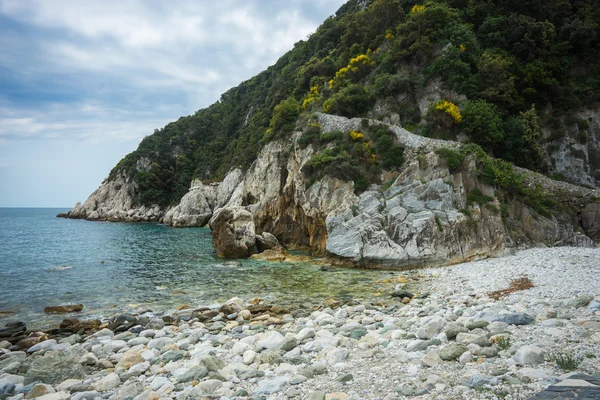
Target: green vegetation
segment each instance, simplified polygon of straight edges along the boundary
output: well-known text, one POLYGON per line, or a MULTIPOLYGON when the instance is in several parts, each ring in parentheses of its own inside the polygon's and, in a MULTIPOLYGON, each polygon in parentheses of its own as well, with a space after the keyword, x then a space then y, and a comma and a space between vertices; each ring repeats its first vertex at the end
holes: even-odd
POLYGON ((457 171, 462 165, 464 160, 465 154, 462 152, 453 149, 447 148, 438 148, 435 152, 439 155, 446 159, 446 161, 449 171, 453 173, 457 171))
POLYGON ((484 195, 479 188, 474 188, 468 193, 467 198, 467 205, 470 205, 469 206, 474 204, 485 205, 490 202, 491 202, 495 199, 494 198, 490 196, 484 195))
MULTIPOLYGON (((365 116, 372 111, 377 101, 398 111, 403 126, 424 132, 431 136, 452 138, 463 132, 488 153, 521 166, 543 172, 548 168, 542 164, 541 131, 546 128, 556 138, 561 136, 569 125, 578 124, 580 143, 587 141, 587 122, 576 117, 575 112, 584 107, 590 109, 600 101, 600 13, 593 0, 501 1, 429 0, 422 2, 407 0, 349 0, 306 40, 300 41, 271 67, 223 94, 217 103, 168 125, 142 140, 137 150, 120 161, 111 172, 109 180, 121 174, 137 181, 136 203, 165 205, 177 203, 193 178, 219 180, 233 167, 248 168, 266 142, 287 137, 310 112, 322 111, 350 117, 365 116), (419 95, 428 84, 437 81, 456 94, 442 101, 434 114, 422 116, 418 108, 419 95)), ((339 158, 321 167, 333 168, 344 160, 352 168, 342 174, 348 179, 361 176, 359 187, 371 180, 371 164, 353 158, 358 151, 341 147, 335 155, 339 158)), ((482 160, 485 177, 512 192, 522 192, 518 178, 510 175, 500 161, 482 160)), ((376 151, 376 168, 394 168, 402 163, 400 150, 385 152, 386 140, 372 137, 370 147, 376 151)), ((341 138, 321 138, 314 129, 302 145, 315 142, 337 143, 341 138)), ((447 157, 451 170, 459 167, 458 160, 447 157)), ((543 209, 544 202, 533 202, 543 209)))
POLYGON ((501 350, 505 351, 511 348, 511 344, 512 346, 510 337, 507 337, 501 336, 499 337, 498 337, 496 342, 501 350))
POLYGON ((564 352, 556 351, 549 355, 550 360, 555 362, 559 368, 565 371, 572 371, 577 369, 582 362, 582 358, 577 356, 570 352, 564 352))
POLYGON ((325 133, 318 136, 308 135, 306 131, 298 142, 299 145, 306 145, 311 142, 317 153, 304 165, 303 172, 309 185, 326 175, 332 176, 342 180, 354 180, 356 193, 359 193, 367 189, 370 183, 380 184, 382 171, 396 169, 402 165, 404 161, 403 149, 395 142, 393 133, 384 128, 373 125, 365 127, 364 131, 336 132, 325 133), (301 140, 307 137, 311 137, 310 141, 301 140))

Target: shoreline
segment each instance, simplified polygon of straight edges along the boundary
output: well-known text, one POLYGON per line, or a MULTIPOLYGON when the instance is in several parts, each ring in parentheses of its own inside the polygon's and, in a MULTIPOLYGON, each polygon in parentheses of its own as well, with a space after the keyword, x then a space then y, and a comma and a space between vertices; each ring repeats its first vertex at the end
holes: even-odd
MULTIPOLYGON (((418 269, 414 274, 420 289, 414 298, 388 297, 365 303, 325 304, 319 309, 289 310, 263 303, 231 299, 217 309, 206 307, 176 311, 179 321, 155 318, 132 322, 124 318, 114 331, 104 328, 89 336, 73 335, 63 339, 44 341, 29 349, 30 355, 16 351, 0 357, 0 392, 15 400, 23 399, 26 391, 46 392, 44 400, 131 398, 138 400, 165 398, 183 399, 204 396, 227 398, 394 399, 527 398, 575 373, 599 374, 600 367, 600 249, 552 248, 521 251, 509 256, 439 268, 418 269), (514 292, 498 300, 490 299, 488 293, 507 288, 512 280, 524 274, 532 281, 534 287, 514 292), (52 386, 30 385, 37 380, 45 381, 52 386), (56 372, 43 370, 45 365, 51 365, 56 372), (69 374, 77 381, 66 381, 69 374)), ((389 283, 398 296, 410 278, 407 272, 390 275, 389 283)))

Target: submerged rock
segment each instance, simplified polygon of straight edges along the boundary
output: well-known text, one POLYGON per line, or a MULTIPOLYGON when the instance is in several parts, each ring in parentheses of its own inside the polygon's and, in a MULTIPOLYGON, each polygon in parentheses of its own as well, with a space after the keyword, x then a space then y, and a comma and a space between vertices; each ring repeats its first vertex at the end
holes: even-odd
POLYGON ((44 313, 69 313, 82 311, 84 307, 83 304, 75 304, 73 305, 67 305, 49 306, 44 309, 44 313))

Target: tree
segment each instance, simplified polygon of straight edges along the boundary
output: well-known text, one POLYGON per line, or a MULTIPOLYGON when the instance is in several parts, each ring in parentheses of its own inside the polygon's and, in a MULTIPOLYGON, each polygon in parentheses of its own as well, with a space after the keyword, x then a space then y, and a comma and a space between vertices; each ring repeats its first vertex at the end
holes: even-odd
POLYGON ((463 129, 473 142, 477 143, 489 152, 503 140, 504 134, 500 112, 496 106, 483 100, 472 100, 465 103, 463 114, 463 129))

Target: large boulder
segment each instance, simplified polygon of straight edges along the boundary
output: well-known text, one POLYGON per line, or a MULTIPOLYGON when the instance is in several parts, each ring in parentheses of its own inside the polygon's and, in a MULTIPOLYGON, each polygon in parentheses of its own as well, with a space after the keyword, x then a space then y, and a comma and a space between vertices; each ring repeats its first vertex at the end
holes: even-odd
POLYGON ((243 207, 225 207, 216 211, 208 224, 213 232, 213 246, 218 256, 229 258, 243 258, 248 257, 252 254, 255 243, 255 227, 252 214, 243 207))
POLYGON ((276 237, 268 232, 263 232, 263 235, 256 235, 256 244, 258 251, 262 253, 267 250, 274 249, 281 247, 276 237))
POLYGON ((25 376, 24 382, 26 385, 31 383, 38 382, 55 385, 63 382, 68 379, 83 379, 85 376, 85 371, 83 366, 79 362, 82 356, 87 353, 82 347, 73 347, 63 351, 57 351, 49 352, 38 358, 35 358, 25 376))

